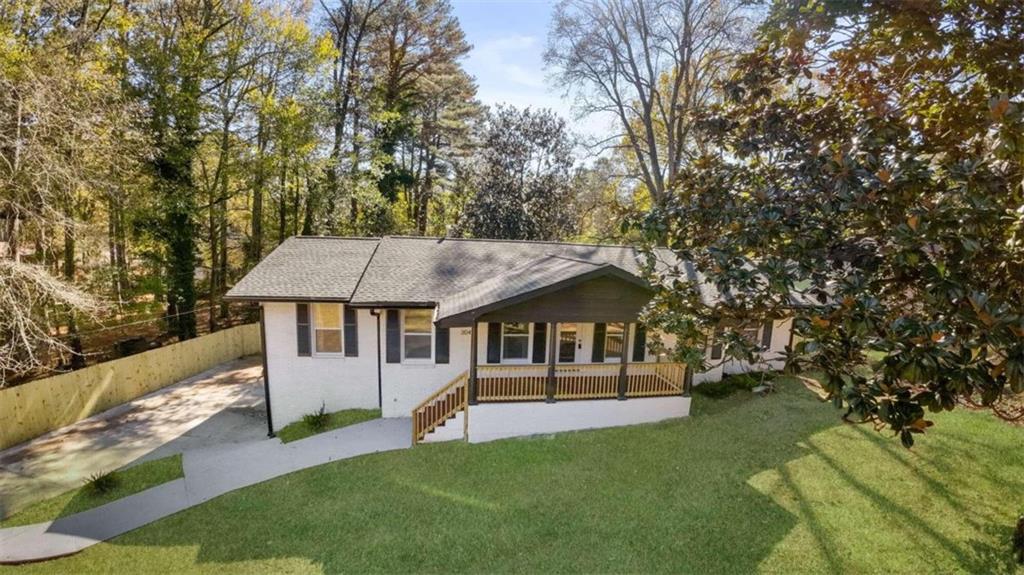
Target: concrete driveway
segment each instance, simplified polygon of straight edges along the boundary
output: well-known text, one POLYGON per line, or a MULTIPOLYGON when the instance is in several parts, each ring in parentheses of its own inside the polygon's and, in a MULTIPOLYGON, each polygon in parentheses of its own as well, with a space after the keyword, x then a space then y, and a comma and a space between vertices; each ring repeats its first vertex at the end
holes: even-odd
POLYGON ((250 357, 227 363, 102 413, 0 452, 0 517, 4 517, 36 501, 48 498, 79 486, 91 474, 117 469, 138 462, 216 445, 242 443, 267 438, 260 357, 250 357))

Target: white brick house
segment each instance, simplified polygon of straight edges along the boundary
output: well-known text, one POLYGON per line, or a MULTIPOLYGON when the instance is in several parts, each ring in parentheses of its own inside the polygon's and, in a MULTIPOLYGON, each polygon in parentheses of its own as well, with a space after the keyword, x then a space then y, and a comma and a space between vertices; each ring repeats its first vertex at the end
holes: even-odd
MULTIPOLYGON (((636 320, 652 291, 640 277, 636 248, 621 246, 386 236, 381 238, 294 237, 284 242, 229 291, 227 299, 259 302, 261 309, 270 433, 325 405, 330 412, 350 408, 380 408, 384 417, 413 417, 415 441, 426 441, 466 437, 472 441, 526 434, 652 421, 689 414, 689 387, 752 366, 720 361, 720 349, 708 347, 711 371, 688 376, 682 366, 659 359, 648 349, 645 329, 636 320)), ((789 342, 791 319, 752 325, 750 336, 762 344, 764 364, 781 368, 781 353, 789 342)))

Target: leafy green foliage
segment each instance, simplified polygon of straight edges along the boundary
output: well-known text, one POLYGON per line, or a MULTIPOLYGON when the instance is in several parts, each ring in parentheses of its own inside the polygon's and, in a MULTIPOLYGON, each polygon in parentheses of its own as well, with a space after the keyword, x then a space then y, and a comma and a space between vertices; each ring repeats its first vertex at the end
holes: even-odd
POLYGON ((306 414, 302 416, 302 421, 305 426, 314 432, 319 432, 324 430, 328 422, 329 415, 326 411, 326 407, 323 402, 319 410, 315 412, 306 414))
POLYGON ((694 386, 693 393, 716 399, 726 397, 738 391, 751 391, 762 385, 770 385, 774 378, 774 372, 746 372, 726 375, 719 381, 704 383, 694 386))
POLYGON ((89 476, 84 483, 88 492, 94 495, 102 495, 111 492, 120 485, 120 479, 116 471, 109 471, 107 472, 97 472, 89 476))
MULTIPOLYGON (((693 295, 694 284, 684 273, 666 273, 673 287, 661 294, 651 314, 691 350, 722 321, 729 333, 740 318, 777 317, 798 305, 795 331, 801 341, 789 352, 790 367, 823 371, 823 389, 849 420, 889 426, 908 447, 929 425, 924 412, 954 409, 960 399, 973 398, 990 407, 1024 390, 1024 199, 1021 186, 1024 143, 1024 6, 1018 3, 940 1, 924 3, 810 3, 779 2, 760 31, 758 48, 740 58, 723 91, 726 99, 701 117, 702 138, 719 144, 692 162, 677 181, 674 201, 644 222, 649 239, 663 240, 730 298, 711 304, 693 295), (858 370, 870 350, 881 355, 879 367, 869 374, 858 370)), ((737 342, 726 354, 742 356, 742 342, 737 342)))
POLYGON ((499 107, 489 117, 478 160, 481 166, 475 195, 467 207, 464 221, 460 222, 460 230, 476 237, 506 239, 556 240, 572 235, 577 227, 575 192, 571 187, 574 161, 572 154, 573 143, 564 121, 550 110, 517 109, 512 107, 499 107))

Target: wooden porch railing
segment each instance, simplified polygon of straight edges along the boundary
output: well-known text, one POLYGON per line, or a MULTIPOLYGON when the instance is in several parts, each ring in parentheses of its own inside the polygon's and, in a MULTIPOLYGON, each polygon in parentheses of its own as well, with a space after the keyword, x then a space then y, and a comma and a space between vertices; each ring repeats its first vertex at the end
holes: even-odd
MULTIPOLYGON (((546 385, 548 374, 548 366, 544 364, 522 365, 487 365, 478 367, 477 400, 483 402, 542 400, 546 398, 546 385)), ((617 363, 599 364, 556 364, 555 369, 555 386, 554 399, 602 399, 618 397, 618 389, 621 364, 617 363)), ((628 363, 626 367, 626 397, 646 397, 682 394, 685 365, 674 363, 628 363)))
POLYGON ((449 383, 427 398, 412 410, 412 441, 414 445, 420 441, 429 433, 461 411, 466 411, 464 417, 468 417, 467 407, 468 403, 467 387, 468 381, 468 371, 464 371, 449 383))
POLYGON ((556 366, 555 374, 556 378, 555 393, 555 399, 588 399, 615 398, 618 394, 618 384, 620 364, 564 364, 556 366))
POLYGON ((685 365, 676 363, 636 363, 627 365, 627 397, 643 397, 672 395, 681 393, 685 374, 685 365))
POLYGON ((492 401, 540 400, 546 398, 545 389, 548 367, 543 364, 531 364, 527 365, 498 365, 478 366, 477 377, 477 401, 492 401))

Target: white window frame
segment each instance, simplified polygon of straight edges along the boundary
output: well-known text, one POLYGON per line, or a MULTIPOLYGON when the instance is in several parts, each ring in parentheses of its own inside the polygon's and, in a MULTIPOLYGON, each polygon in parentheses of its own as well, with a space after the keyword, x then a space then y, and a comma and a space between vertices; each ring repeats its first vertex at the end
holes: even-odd
MULTIPOLYGON (((338 358, 344 358, 345 346, 344 321, 344 314, 345 312, 343 304, 330 302, 312 302, 309 309, 310 319, 309 325, 311 342, 311 355, 315 357, 338 358), (337 306, 339 317, 339 326, 336 330, 339 332, 340 350, 336 352, 320 351, 317 345, 317 330, 322 329, 317 327, 317 313, 316 311, 318 306, 337 306)), ((335 328, 323 328, 326 331, 336 331, 335 328)))
MULTIPOLYGON (((432 310, 428 308, 419 308, 415 309, 405 309, 401 310, 401 362, 404 364, 434 364, 436 328, 433 324, 432 317, 432 310), (409 311, 424 311, 431 314, 430 331, 429 357, 423 358, 406 358, 406 316, 409 311)), ((420 332, 412 332, 412 334, 422 336, 427 334, 420 332)))
POLYGON ((629 327, 629 325, 623 322, 610 322, 605 324, 604 359, 605 363, 618 363, 622 361, 622 356, 613 357, 609 357, 608 352, 608 341, 611 334, 610 326, 617 324, 622 326, 622 330, 621 335, 623 343, 622 348, 622 354, 626 354, 629 352, 625 349, 626 335, 626 331, 629 327))
MULTIPOLYGON (((526 358, 505 358, 505 331, 506 321, 501 323, 500 352, 500 363, 505 364, 527 364, 531 363, 531 353, 533 348, 534 326, 532 322, 507 322, 508 323, 521 323, 526 324, 527 328, 525 336, 527 341, 526 348, 526 358)), ((511 334, 510 337, 523 337, 523 334, 511 334)))
POLYGON ((761 348, 763 336, 763 323, 757 323, 755 324, 745 324, 739 328, 740 335, 743 337, 748 338, 752 345, 756 346, 757 348, 761 348), (750 336, 750 332, 753 332, 753 337, 750 336))

